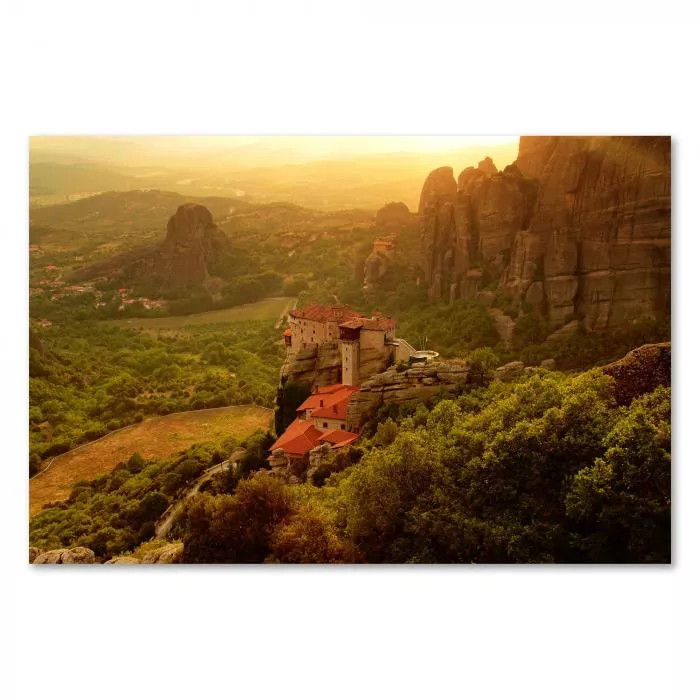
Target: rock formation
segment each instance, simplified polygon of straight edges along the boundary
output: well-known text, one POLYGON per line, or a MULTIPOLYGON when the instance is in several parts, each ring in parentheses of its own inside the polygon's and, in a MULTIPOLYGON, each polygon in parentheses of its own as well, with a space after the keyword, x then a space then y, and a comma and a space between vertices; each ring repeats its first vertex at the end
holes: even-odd
POLYGON ((409 254, 401 256, 402 248, 413 249, 411 242, 416 232, 417 216, 411 213, 406 205, 402 202, 392 202, 381 208, 375 216, 374 227, 379 235, 374 241, 371 252, 364 262, 363 273, 363 287, 366 292, 372 292, 376 286, 396 264, 396 256, 412 258, 413 250, 402 251, 409 254))
MULTIPOLYGON (((310 387, 337 384, 342 382, 342 360, 340 342, 328 341, 305 348, 300 349, 296 355, 288 358, 282 368, 281 375, 284 383, 297 384, 305 384, 310 387)), ((392 350, 391 346, 385 346, 382 351, 371 348, 363 348, 360 352, 359 377, 362 382, 375 374, 384 370, 391 358, 392 350)))
POLYGON ((658 386, 671 387, 671 343, 649 344, 636 348, 620 359, 601 368, 604 373, 614 378, 616 383, 615 394, 617 402, 622 405, 627 405, 635 398, 652 391, 658 386))
MULTIPOLYGON (((35 564, 97 564, 95 555, 93 551, 84 547, 76 547, 68 549, 51 550, 44 552, 35 547, 29 547, 29 562, 35 564)), ((133 556, 119 556, 115 557, 103 563, 111 565, 160 564, 182 563, 183 551, 183 544, 179 542, 164 542, 162 546, 153 549, 145 553, 141 559, 133 556)))
POLYGON ((91 564, 95 563, 95 555, 93 551, 84 547, 74 547, 76 548, 52 550, 41 553, 37 553, 36 548, 30 548, 29 558, 31 563, 36 564, 91 564))
POLYGON ((448 362, 432 362, 417 365, 407 370, 400 370, 393 366, 383 373, 375 375, 361 385, 360 391, 353 394, 348 405, 347 418, 351 424, 360 426, 384 404, 393 403, 399 404, 424 402, 443 394, 455 393, 465 385, 482 384, 486 378, 481 372, 477 372, 465 362, 456 360, 448 362))
POLYGON ((207 261, 230 253, 230 243, 225 234, 215 225, 211 212, 201 204, 189 203, 180 206, 168 221, 165 240, 158 246, 144 246, 96 263, 74 272, 71 278, 74 282, 97 278, 118 279, 130 284, 145 282, 157 285, 161 292, 175 291, 186 287, 207 289, 211 279, 207 267, 207 261))
POLYGON ((660 317, 670 312, 670 139, 666 137, 521 137, 517 162, 498 173, 484 161, 476 168, 466 168, 455 181, 451 167, 439 168, 428 175, 420 199, 423 279, 431 299, 474 298, 478 290, 491 283, 514 296, 516 301, 544 314, 553 330, 576 318, 589 330, 617 329, 642 317, 660 317))
POLYGON ((392 202, 385 205, 379 210, 375 216, 374 224, 377 229, 383 230, 389 232, 394 232, 411 223, 414 216, 404 202, 392 202))
POLYGON ((199 204, 189 203, 179 207, 174 215, 168 220, 166 238, 159 251, 159 259, 156 272, 162 279, 164 288, 171 288, 191 284, 204 284, 209 276, 205 260, 211 256, 226 253, 229 247, 228 238, 214 223, 211 211, 199 204))

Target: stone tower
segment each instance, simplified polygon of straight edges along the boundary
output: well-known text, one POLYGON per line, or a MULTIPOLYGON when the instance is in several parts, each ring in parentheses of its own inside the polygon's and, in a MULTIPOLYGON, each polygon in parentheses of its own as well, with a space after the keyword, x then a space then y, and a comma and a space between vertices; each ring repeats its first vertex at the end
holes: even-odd
POLYGON ((360 336, 362 325, 362 321, 358 319, 353 319, 345 323, 339 325, 339 338, 341 346, 342 366, 342 384, 350 386, 359 386, 360 379, 359 375, 360 359, 360 336))

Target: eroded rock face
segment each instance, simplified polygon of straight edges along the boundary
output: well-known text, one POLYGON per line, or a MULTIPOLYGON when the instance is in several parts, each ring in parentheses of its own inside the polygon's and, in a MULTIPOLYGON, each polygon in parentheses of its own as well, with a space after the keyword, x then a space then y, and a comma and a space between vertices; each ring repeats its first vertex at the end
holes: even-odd
POLYGON ((479 288, 497 280, 499 289, 512 294, 516 300, 544 313, 553 331, 576 317, 588 330, 602 330, 621 327, 640 317, 660 317, 670 313, 670 271, 671 153, 669 137, 521 137, 518 160, 499 174, 482 161, 479 168, 466 168, 455 182, 451 168, 441 168, 428 175, 420 200, 423 276, 431 299, 474 298, 474 270, 480 271, 479 288))
POLYGON ((627 405, 635 398, 651 391, 660 386, 669 387, 671 383, 671 342, 645 345, 631 351, 621 359, 602 367, 604 373, 614 378, 616 383, 615 394, 617 402, 622 405, 627 405))
POLYGON ((213 253, 223 252, 228 249, 228 240, 225 235, 214 223, 211 212, 201 204, 189 203, 180 206, 168 222, 165 240, 160 249, 160 270, 165 288, 190 284, 204 284, 209 276, 206 265, 206 258, 213 253))
POLYGON ((422 192, 419 210, 423 256, 423 272, 431 299, 448 298, 473 298, 480 287, 499 278, 509 261, 510 253, 516 234, 526 226, 533 199, 534 185, 512 170, 499 174, 482 161, 479 168, 470 167, 464 170, 455 182, 451 168, 440 168, 429 175, 422 192), (478 275, 478 285, 473 284, 478 275))
POLYGON ((376 375, 361 385, 360 391, 352 395, 348 407, 347 416, 350 423, 355 426, 360 426, 384 404, 389 403, 401 404, 421 402, 431 399, 440 394, 448 395, 452 392, 456 393, 465 385, 484 383, 485 377, 463 361, 451 361, 449 362, 432 362, 415 366, 407 370, 400 371, 394 366, 382 373, 376 375))
MULTIPOLYGON (((342 359, 340 343, 330 341, 300 349, 296 355, 287 359, 282 368, 281 375, 285 382, 292 384, 306 384, 312 387, 316 385, 323 386, 342 383, 342 359)), ((392 348, 386 345, 382 351, 371 348, 363 348, 360 352, 359 378, 362 382, 375 374, 384 371, 391 357, 392 348)))

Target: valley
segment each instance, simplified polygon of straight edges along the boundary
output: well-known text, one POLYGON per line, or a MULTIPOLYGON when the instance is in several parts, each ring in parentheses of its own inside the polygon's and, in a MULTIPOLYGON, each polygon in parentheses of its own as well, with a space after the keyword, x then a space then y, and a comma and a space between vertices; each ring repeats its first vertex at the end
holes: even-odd
POLYGON ((29 410, 30 544, 40 549, 87 547, 98 561, 141 558, 147 548, 174 547, 186 563, 261 562, 660 562, 670 558, 670 141, 659 137, 522 137, 519 144, 427 155, 393 155, 229 168, 156 163, 82 162, 34 160, 29 239, 29 410), (155 525, 185 497, 160 543, 155 525), (226 469, 215 469, 235 452, 238 456, 226 469))

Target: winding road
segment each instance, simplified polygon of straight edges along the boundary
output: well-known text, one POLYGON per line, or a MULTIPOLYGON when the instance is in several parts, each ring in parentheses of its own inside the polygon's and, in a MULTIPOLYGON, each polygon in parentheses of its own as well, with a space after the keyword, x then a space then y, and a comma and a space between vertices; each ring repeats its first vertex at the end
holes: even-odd
POLYGON ((229 460, 224 461, 209 468, 204 472, 183 496, 183 497, 168 507, 156 524, 154 539, 162 539, 167 535, 171 528, 175 517, 190 498, 192 498, 198 492, 205 481, 214 473, 223 471, 229 466, 229 460))

